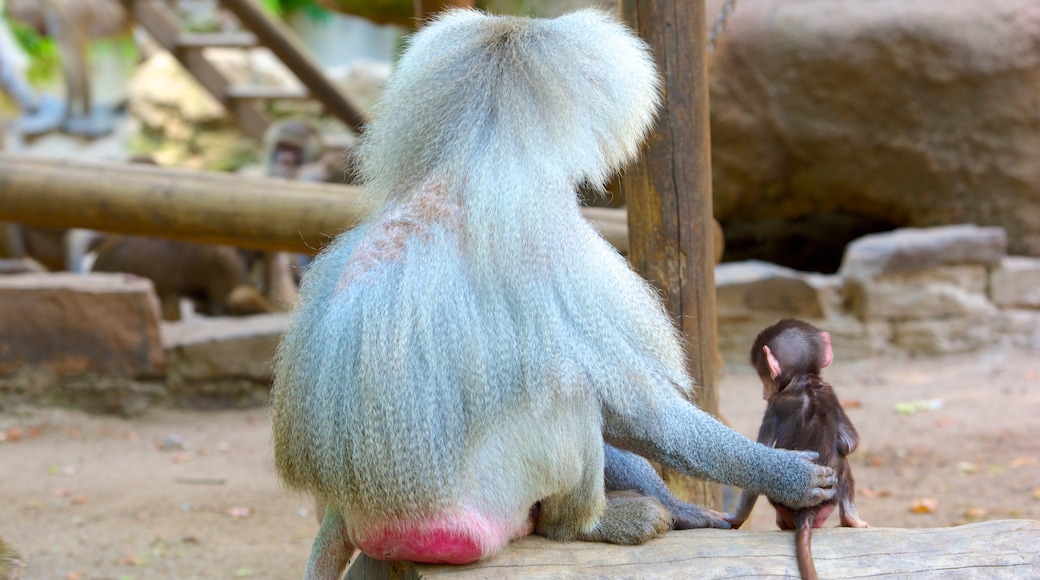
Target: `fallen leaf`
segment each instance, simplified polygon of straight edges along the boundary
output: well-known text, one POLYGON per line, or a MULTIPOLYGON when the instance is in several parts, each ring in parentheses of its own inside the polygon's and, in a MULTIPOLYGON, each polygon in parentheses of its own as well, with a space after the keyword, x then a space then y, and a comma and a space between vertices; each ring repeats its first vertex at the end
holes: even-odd
POLYGON ((980 519, 984 517, 988 514, 988 510, 985 509, 972 507, 973 508, 967 508, 964 513, 964 517, 971 519, 980 519))
POLYGON ((862 407, 862 401, 858 399, 844 399, 839 403, 846 409, 856 409, 862 407))
POLYGON ((879 498, 888 497, 892 494, 891 490, 885 489, 879 490, 875 490, 871 488, 861 486, 857 491, 862 495, 869 498, 879 498))
POLYGON ((184 452, 180 452, 182 453, 177 453, 172 456, 172 462, 178 464, 185 463, 191 461, 192 457, 190 453, 184 452))
POLYGON ((937 508, 937 501, 932 498, 922 498, 913 502, 910 507, 910 512, 917 514, 923 514, 934 513, 937 508))
POLYGON ((1033 495, 1034 499, 1039 500, 1040 500, 1040 487, 1038 487, 1033 490, 1033 495))
POLYGON ((11 442, 16 442, 22 440, 22 432, 20 428, 12 427, 7 429, 5 433, 5 440, 11 442))
POLYGON ((935 421, 935 425, 940 428, 954 425, 956 422, 956 418, 947 416, 949 417, 944 417, 935 421))
POLYGON ((80 573, 76 572, 69 572, 66 576, 66 580, 81 580, 84 576, 80 573))
POLYGON ((233 507, 228 509, 227 513, 236 519, 248 518, 251 514, 250 508, 244 507, 233 507))
POLYGON ((145 559, 137 556, 125 556, 121 558, 116 562, 120 565, 129 566, 136 566, 138 567, 143 566, 147 563, 145 559))
POLYGON ((896 412, 900 414, 910 415, 920 412, 936 410, 942 407, 944 403, 942 399, 936 399, 922 400, 903 402, 897 403, 894 408, 896 412))
POLYGON ((1032 465, 1036 464, 1037 460, 1031 457, 1019 457, 1011 460, 1008 464, 1008 468, 1013 469, 1025 466, 1032 465))
POLYGON ((72 503, 76 505, 81 505, 86 503, 89 501, 88 496, 84 495, 80 495, 72 498, 72 503))

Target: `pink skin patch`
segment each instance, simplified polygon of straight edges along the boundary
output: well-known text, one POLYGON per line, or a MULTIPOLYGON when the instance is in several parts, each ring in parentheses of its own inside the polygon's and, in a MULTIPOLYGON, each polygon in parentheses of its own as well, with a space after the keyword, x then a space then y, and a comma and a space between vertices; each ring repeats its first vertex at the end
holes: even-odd
POLYGON ((341 292, 359 277, 384 263, 400 260, 408 240, 422 239, 430 233, 436 224, 454 233, 460 232, 462 225, 462 210, 460 202, 447 189, 447 185, 432 178, 422 184, 420 188, 398 203, 396 207, 374 224, 358 245, 341 275, 336 292, 341 292))
POLYGON ((530 534, 533 530, 533 521, 529 518, 519 523, 508 520, 493 520, 475 510, 469 509, 463 513, 443 515, 384 524, 373 528, 356 539, 356 546, 363 552, 372 557, 383 560, 404 560, 423 563, 444 564, 466 564, 474 562, 499 550, 512 539, 530 534))

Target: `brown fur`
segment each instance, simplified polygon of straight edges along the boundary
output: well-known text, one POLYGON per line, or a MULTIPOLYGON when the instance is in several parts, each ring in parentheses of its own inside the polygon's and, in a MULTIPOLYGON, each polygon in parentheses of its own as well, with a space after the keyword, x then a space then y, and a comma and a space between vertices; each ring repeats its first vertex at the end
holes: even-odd
MULTIPOLYGON (((774 499, 768 498, 776 511, 778 528, 796 530, 796 551, 800 573, 805 580, 817 579, 811 551, 812 528, 821 526, 835 506, 839 507, 842 525, 848 527, 866 527, 867 523, 859 518, 854 502, 854 481, 847 457, 857 447, 859 436, 843 409, 832 387, 820 378, 821 369, 830 364, 833 356, 829 335, 808 323, 794 319, 785 319, 761 331, 751 349, 750 360, 763 384, 763 397, 768 403, 758 436, 758 443, 779 448, 816 452, 818 464, 830 466, 838 476, 835 496, 819 505, 793 509, 774 499)), ((735 513, 727 517, 734 527, 739 527, 749 515, 758 495, 745 490, 735 513)))
POLYGON ((186 242, 137 236, 114 236, 107 239, 98 249, 93 271, 102 272, 122 272, 151 279, 162 304, 163 319, 177 321, 180 317, 180 297, 190 298, 201 313, 214 316, 231 314, 232 305, 240 313, 249 308, 246 301, 231 302, 232 292, 247 283, 246 269, 241 255, 237 249, 227 246, 186 242))

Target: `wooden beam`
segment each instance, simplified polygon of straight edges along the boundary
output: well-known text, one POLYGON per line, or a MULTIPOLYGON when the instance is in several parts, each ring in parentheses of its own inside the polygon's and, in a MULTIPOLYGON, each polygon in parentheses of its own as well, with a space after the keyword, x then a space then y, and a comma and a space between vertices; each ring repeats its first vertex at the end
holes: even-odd
POLYGON ((315 62, 310 58, 308 49, 297 41, 294 33, 282 24, 268 17, 259 6, 256 0, 221 0, 221 4, 236 16, 244 26, 257 36, 261 43, 279 58, 309 91, 311 95, 321 103, 329 113, 336 117, 357 133, 361 132, 365 119, 333 84, 328 79, 315 62))
MULTIPOLYGON (((656 132, 651 136, 645 156, 636 166, 628 168, 621 179, 628 210, 630 242, 629 258, 635 269, 664 293, 666 307, 686 340, 689 372, 702 387, 696 391, 696 403, 707 412, 718 415, 717 334, 715 304, 713 225, 706 55, 705 10, 704 2, 684 0, 621 0, 621 15, 651 47, 663 80, 663 104, 656 132)), ((718 485, 692 480, 666 470, 663 474, 671 489, 690 501, 720 509, 722 489, 718 485)))
POLYGON ((159 44, 168 51, 192 74, 199 84, 223 105, 231 115, 235 116, 239 126, 248 137, 261 141, 271 120, 266 112, 251 102, 232 102, 227 97, 228 82, 216 67, 203 56, 199 48, 190 44, 182 46, 179 44, 183 37, 175 16, 163 5, 146 0, 121 0, 125 9, 153 38, 159 44))
POLYGON ((143 165, 31 158, 3 153, 0 157, 0 220, 41 227, 77 227, 117 233, 157 236, 192 241, 229 244, 251 249, 313 252, 335 235, 355 225, 369 211, 360 202, 359 187, 289 182, 229 174, 192 172, 143 165))
MULTIPOLYGON (((373 209, 365 204, 359 187, 295 182, 220 173, 166 169, 148 165, 44 158, 0 153, 0 220, 40 227, 68 228, 72 227, 229 245, 262 250, 281 250, 313 254, 333 236, 353 226, 373 209)), ((609 240, 623 250, 628 238, 624 210, 588 208, 585 215, 609 240)))
MULTIPOLYGON (((512 543, 501 553, 481 563, 463 566, 416 565, 404 562, 388 563, 361 556, 348 572, 347 580, 377 579, 472 580, 492 578, 556 579, 587 578, 700 578, 797 578, 799 574, 794 556, 794 533, 777 531, 753 532, 708 529, 671 532, 659 539, 634 547, 579 542, 557 543, 535 536, 512 543)), ((826 528, 813 531, 813 551, 817 569, 821 578, 962 578, 1012 579, 1040 577, 1040 522, 1029 520, 1001 520, 948 528, 924 529, 875 528, 866 529, 826 528)))

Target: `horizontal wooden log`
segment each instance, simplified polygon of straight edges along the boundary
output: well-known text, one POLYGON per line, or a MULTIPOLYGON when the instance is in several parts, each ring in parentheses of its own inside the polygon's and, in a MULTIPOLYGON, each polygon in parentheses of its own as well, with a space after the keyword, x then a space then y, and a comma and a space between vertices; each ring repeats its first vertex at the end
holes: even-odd
MULTIPOLYGON (((511 544, 501 553, 481 563, 464 566, 417 565, 405 562, 388 563, 361 556, 348 572, 347 580, 378 579, 470 580, 496 578, 552 579, 583 578, 798 578, 793 533, 777 531, 751 532, 707 529, 671 532, 642 546, 626 547, 592 543, 559 543, 532 536, 511 544)), ((814 531, 812 548, 820 578, 964 578, 1011 579, 1040 577, 1040 522, 1029 520, 1001 520, 948 528, 922 529, 879 528, 862 529, 826 528, 814 531)))
MULTIPOLYGON (((337 234, 354 226, 373 209, 365 204, 361 187, 293 182, 220 173, 187 171, 137 164, 41 158, 12 154, 0 154, 0 220, 40 227, 81 228, 117 233, 154 236, 189 241, 224 244, 253 249, 313 253, 337 234)), ((627 249, 627 219, 624 210, 585 208, 586 215, 621 252, 627 249)))

